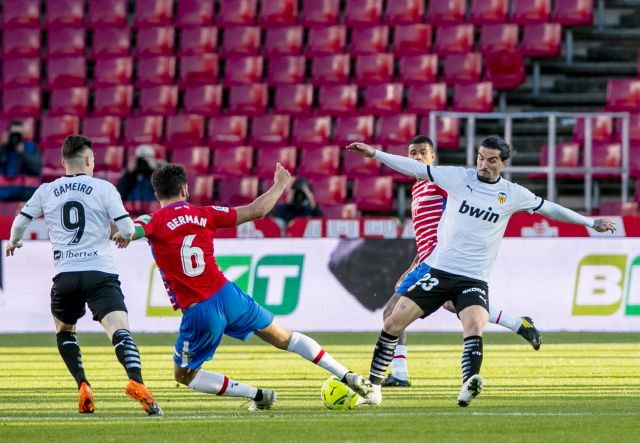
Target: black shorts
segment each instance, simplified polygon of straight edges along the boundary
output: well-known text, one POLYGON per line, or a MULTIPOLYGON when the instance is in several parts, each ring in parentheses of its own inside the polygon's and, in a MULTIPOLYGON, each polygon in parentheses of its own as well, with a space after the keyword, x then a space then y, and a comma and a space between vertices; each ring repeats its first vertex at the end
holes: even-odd
POLYGON ((100 321, 108 314, 115 311, 127 311, 119 280, 117 275, 96 271, 83 271, 79 272, 65 272, 57 274, 53 279, 53 285, 51 291, 51 311, 55 317, 67 324, 75 324, 77 320, 85 315, 86 311, 85 304, 88 305, 93 315, 93 320, 100 321))
POLYGON ((428 272, 404 295, 416 303, 425 313, 422 318, 426 317, 436 311, 447 301, 452 301, 458 313, 467 307, 477 305, 489 310, 489 305, 488 286, 486 282, 432 268, 429 272, 428 272))

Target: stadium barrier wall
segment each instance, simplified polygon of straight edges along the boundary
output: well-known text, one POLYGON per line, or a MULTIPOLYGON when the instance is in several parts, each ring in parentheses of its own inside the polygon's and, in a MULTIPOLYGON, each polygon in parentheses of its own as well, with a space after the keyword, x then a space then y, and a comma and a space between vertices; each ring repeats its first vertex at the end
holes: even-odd
MULTIPOLYGON (((393 291, 393 285, 415 255, 415 244, 411 240, 345 239, 221 239, 216 241, 216 253, 220 266, 228 277, 274 313, 281 323, 292 329, 306 331, 378 331, 381 327, 382 308, 393 291)), ((514 314, 532 316, 542 331, 640 331, 640 238, 535 238, 505 238, 502 243, 490 280, 490 303, 514 314)), ((44 332, 53 330, 49 304, 49 294, 54 270, 50 243, 43 241, 29 241, 12 257, 1 259, 0 332, 44 332)), ((129 310, 132 331, 176 332, 179 324, 179 312, 173 311, 146 242, 134 242, 125 250, 112 249, 129 310)), ((415 322, 409 329, 423 331, 460 331, 456 316, 441 310, 427 319, 415 322)), ((79 323, 79 331, 101 331, 89 312, 79 323)), ((502 330, 492 325, 490 330, 502 330)))

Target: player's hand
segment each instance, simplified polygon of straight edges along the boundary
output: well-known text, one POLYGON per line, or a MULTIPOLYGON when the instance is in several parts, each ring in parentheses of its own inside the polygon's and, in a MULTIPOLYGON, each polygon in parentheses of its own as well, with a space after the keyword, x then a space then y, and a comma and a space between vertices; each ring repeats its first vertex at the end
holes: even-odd
POLYGON ((23 246, 22 240, 16 243, 9 241, 7 244, 5 249, 6 257, 13 256, 14 254, 15 249, 20 248, 23 246))
POLYGON ((120 232, 116 232, 112 237, 112 239, 115 243, 117 247, 117 248, 122 249, 127 247, 131 241, 131 239, 126 239, 125 236, 124 238, 120 232))
POLYGON ((369 158, 373 158, 376 150, 371 146, 364 143, 356 142, 348 145, 346 148, 349 151, 369 158))
POLYGON ((615 223, 611 219, 603 217, 594 219, 594 224, 593 229, 599 232, 604 232, 611 231, 613 234, 616 230, 615 223))
POLYGON ((280 163, 276 163, 276 169, 274 175, 274 183, 284 186, 288 186, 291 179, 291 175, 289 171, 283 167, 280 163))

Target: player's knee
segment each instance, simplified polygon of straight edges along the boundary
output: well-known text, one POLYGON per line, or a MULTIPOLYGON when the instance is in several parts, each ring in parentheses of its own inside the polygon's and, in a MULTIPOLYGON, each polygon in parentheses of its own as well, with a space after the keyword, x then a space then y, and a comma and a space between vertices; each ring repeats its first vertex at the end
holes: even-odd
POLYGON ((467 336, 474 335, 482 335, 485 323, 482 319, 471 319, 466 322, 463 326, 464 331, 467 336))
POLYGON ((396 304, 397 303, 396 294, 390 299, 387 303, 384 308, 383 313, 383 320, 385 320, 391 315, 396 304))
POLYGON ((390 334, 395 336, 399 336, 402 333, 403 329, 401 325, 399 323, 393 316, 389 316, 384 320, 383 329, 386 332, 390 334))

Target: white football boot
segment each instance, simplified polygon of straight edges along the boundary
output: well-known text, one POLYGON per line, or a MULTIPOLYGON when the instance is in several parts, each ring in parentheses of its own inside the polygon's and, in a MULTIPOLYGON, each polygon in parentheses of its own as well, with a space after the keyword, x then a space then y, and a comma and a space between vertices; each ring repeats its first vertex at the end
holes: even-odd
POLYGON ((273 405, 277 400, 277 392, 273 390, 269 389, 262 389, 263 398, 259 401, 252 400, 250 405, 248 409, 251 411, 256 411, 267 410, 271 409, 273 405))
POLYGON ((353 372, 348 372, 345 376, 345 381, 348 386, 359 395, 362 397, 366 397, 372 389, 372 385, 370 381, 360 375, 353 372))
POLYGON ((356 408, 362 405, 379 406, 382 402, 381 385, 372 384, 370 392, 367 395, 362 397, 358 397, 356 404, 356 408))
POLYGON ((483 388, 483 378, 479 374, 475 374, 468 379, 462 386, 458 398, 458 405, 462 407, 467 407, 472 400, 479 395, 483 388))

